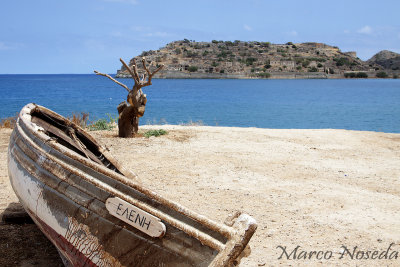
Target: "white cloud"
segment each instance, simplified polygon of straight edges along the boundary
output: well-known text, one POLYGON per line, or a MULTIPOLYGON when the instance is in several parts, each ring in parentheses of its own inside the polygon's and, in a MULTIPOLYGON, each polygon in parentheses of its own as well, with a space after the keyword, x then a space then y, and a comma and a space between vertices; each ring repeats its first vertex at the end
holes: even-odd
POLYGON ((0 50, 6 50, 10 49, 9 46, 7 46, 4 42, 0 42, 0 50))
POLYGON ((347 30, 344 30, 345 35, 346 34, 349 34, 350 32, 350 31, 346 29, 347 30))
POLYGON ((253 30, 252 27, 248 26, 250 25, 244 24, 243 27, 246 31, 252 31, 253 30))
POLYGON ((101 1, 107 2, 122 3, 130 4, 135 5, 137 5, 139 2, 136 0, 103 0, 101 1))
POLYGON ((372 32, 372 28, 369 26, 367 25, 363 27, 357 31, 358 33, 365 34, 371 34, 372 32))
POLYGON ((156 32, 152 33, 148 33, 144 36, 153 37, 164 37, 169 36, 169 34, 165 32, 156 32))
POLYGON ((11 50, 16 49, 22 46, 21 44, 13 44, 2 42, 0 40, 0 50, 11 50))
POLYGON ((132 31, 138 32, 149 31, 151 30, 151 28, 146 26, 134 26, 130 27, 132 31))

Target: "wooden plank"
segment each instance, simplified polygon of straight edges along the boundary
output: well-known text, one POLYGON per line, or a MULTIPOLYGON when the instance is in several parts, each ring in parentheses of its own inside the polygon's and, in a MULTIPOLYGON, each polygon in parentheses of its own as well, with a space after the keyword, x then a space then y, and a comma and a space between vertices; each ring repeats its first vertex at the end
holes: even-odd
POLYGON ((113 197, 106 200, 106 207, 110 214, 125 222, 129 224, 152 237, 161 237, 165 235, 166 229, 165 225, 161 221, 160 219, 117 197, 113 197))
POLYGON ((90 158, 92 160, 102 165, 104 165, 90 150, 86 149, 83 151, 82 150, 71 137, 69 137, 66 133, 54 126, 41 119, 36 117, 32 117, 32 122, 40 126, 46 130, 47 131, 57 136, 74 147, 78 150, 81 151, 87 154, 90 158))

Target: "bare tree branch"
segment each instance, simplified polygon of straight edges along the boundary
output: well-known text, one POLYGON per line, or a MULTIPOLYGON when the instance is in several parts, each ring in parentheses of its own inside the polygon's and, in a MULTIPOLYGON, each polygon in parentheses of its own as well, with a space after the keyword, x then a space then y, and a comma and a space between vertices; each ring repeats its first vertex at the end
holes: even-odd
POLYGON ((139 75, 137 71, 137 66, 135 58, 133 58, 133 64, 134 62, 133 66, 133 70, 135 75, 136 75, 138 83, 139 83, 140 79, 139 80, 139 75))
POLYGON ((130 89, 125 85, 116 80, 110 76, 111 75, 101 73, 95 70, 94 72, 97 76, 98 75, 104 76, 110 79, 119 85, 123 87, 129 92, 130 92, 130 89))
POLYGON ((161 65, 161 66, 157 68, 154 72, 149 75, 148 80, 144 85, 143 83, 143 87, 146 86, 148 86, 152 84, 151 81, 152 78, 154 74, 155 74, 159 71, 165 66, 163 65, 161 65))
POLYGON ((145 57, 142 57, 142 61, 143 67, 147 73, 150 78, 151 74, 149 70, 146 65, 145 57))
POLYGON ((152 78, 154 74, 155 74, 165 66, 163 65, 162 65, 156 69, 152 74, 148 68, 147 68, 145 59, 143 56, 142 61, 143 67, 147 73, 148 75, 148 81, 142 85, 144 86, 142 87, 148 86, 152 84, 151 81, 152 78))
MULTIPOLYGON (((139 79, 138 74, 137 76, 137 72, 132 71, 132 70, 120 57, 120 60, 124 66, 128 71, 131 75, 135 82, 135 85, 140 82, 139 79)), ((135 63, 133 66, 133 67, 135 71, 136 66, 135 63)))

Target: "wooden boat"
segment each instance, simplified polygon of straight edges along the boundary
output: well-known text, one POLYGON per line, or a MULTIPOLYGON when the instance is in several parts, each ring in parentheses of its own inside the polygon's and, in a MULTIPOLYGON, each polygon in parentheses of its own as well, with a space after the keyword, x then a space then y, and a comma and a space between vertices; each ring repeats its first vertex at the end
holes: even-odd
POLYGON ((122 167, 109 153, 109 151, 78 126, 52 111, 34 104, 28 104, 21 111, 10 139, 8 158, 9 175, 13 187, 22 204, 37 225, 58 249, 66 265, 79 266, 232 266, 237 264, 248 249, 247 245, 257 226, 256 221, 246 214, 235 215, 227 224, 219 223, 196 213, 144 187, 135 175, 122 167))

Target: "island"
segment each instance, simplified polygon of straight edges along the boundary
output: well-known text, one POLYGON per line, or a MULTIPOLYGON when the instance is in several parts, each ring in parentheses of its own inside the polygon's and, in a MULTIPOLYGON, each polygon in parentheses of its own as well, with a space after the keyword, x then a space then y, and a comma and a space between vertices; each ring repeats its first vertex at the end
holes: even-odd
MULTIPOLYGON (((134 60, 140 62, 144 56, 151 68, 156 68, 165 64, 164 69, 155 75, 154 78, 199 78, 210 79, 214 78, 241 79, 267 78, 276 79, 338 78, 397 78, 400 73, 400 54, 383 50, 367 61, 361 60, 354 51, 342 52, 338 47, 316 42, 276 44, 254 41, 249 42, 243 41, 224 41, 198 42, 191 40, 185 39, 172 42, 157 50, 145 51, 130 60, 129 66, 133 65, 134 60)), ((116 78, 124 78, 131 77, 123 65, 117 72, 116 78)))

